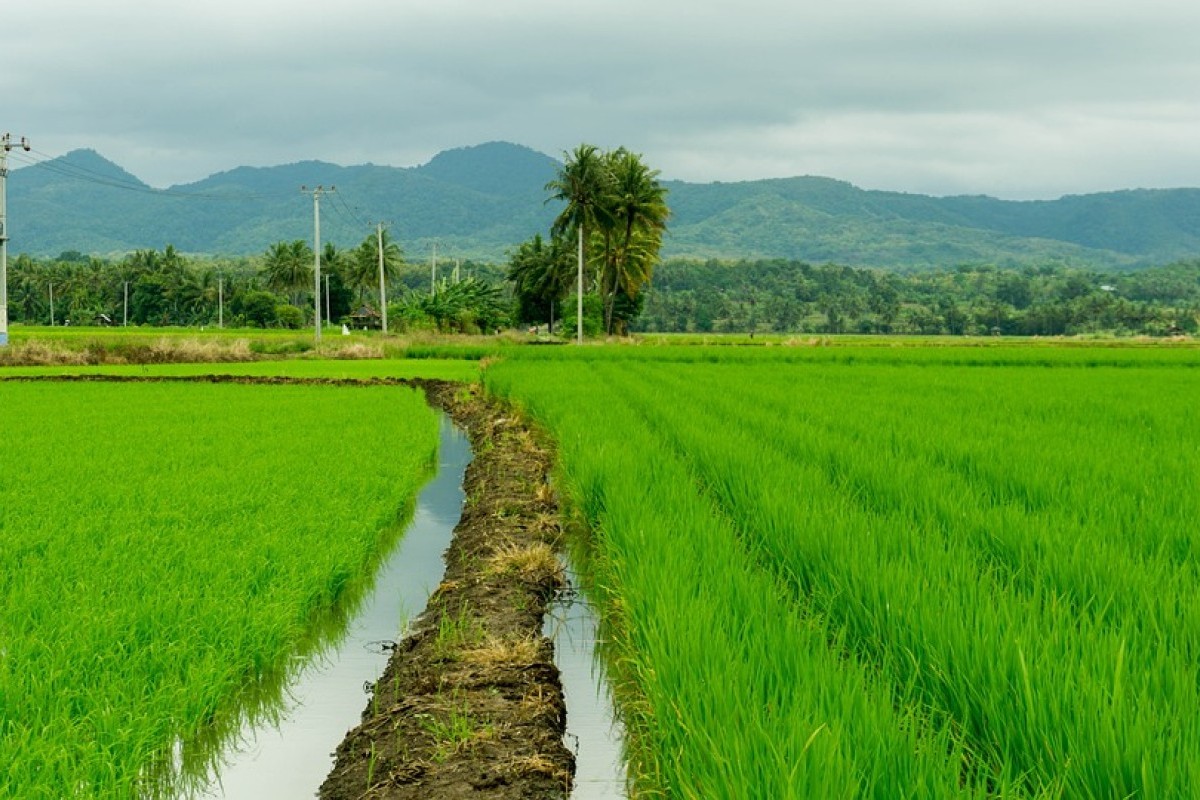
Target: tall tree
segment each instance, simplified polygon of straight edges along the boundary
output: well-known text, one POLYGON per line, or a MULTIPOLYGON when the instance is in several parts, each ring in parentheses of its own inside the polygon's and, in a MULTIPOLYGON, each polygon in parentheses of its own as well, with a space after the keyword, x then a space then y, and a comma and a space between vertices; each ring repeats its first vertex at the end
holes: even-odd
POLYGON ((575 265, 570 243, 560 237, 552 237, 548 245, 539 234, 522 244, 510 257, 507 278, 513 282, 519 321, 535 323, 549 320, 553 327, 555 305, 567 295, 574 278, 575 265))
POLYGON ((612 218, 606 198, 612 178, 606 159, 596 146, 584 143, 578 146, 573 153, 565 153, 565 160, 556 177, 546 185, 546 190, 552 192, 551 198, 565 202, 565 207, 553 223, 552 236, 575 232, 577 241, 577 265, 578 319, 577 340, 582 344, 583 322, 584 267, 586 260, 585 245, 589 228, 608 228, 612 218))
POLYGON ((292 304, 299 306, 304 292, 314 284, 313 267, 314 258, 312 248, 303 240, 295 240, 291 242, 278 242, 270 246, 264 257, 263 268, 263 276, 269 288, 289 294, 292 304))
POLYGON ((651 170, 638 155, 620 147, 607 157, 611 178, 610 191, 605 200, 611 205, 608 215, 616 238, 605 258, 601 286, 604 302, 606 331, 610 336, 614 331, 614 310, 619 293, 635 300, 643 285, 650 279, 658 254, 669 211, 666 201, 667 190, 658 182, 658 170, 651 170))
MULTIPOLYGON (((379 243, 380 235, 374 230, 364 239, 347 260, 344 276, 344 281, 347 287, 358 291, 358 302, 362 303, 368 291, 379 287, 379 243)), ((395 280, 403 264, 403 253, 398 243, 391 239, 389 232, 385 227, 382 232, 383 258, 383 267, 385 282, 389 285, 395 280)))

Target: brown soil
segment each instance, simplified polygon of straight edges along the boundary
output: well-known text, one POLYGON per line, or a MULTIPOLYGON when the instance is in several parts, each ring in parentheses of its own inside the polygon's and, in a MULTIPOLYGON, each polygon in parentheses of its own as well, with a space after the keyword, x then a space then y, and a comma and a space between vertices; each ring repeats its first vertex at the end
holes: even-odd
POLYGON ((446 410, 469 434, 476 453, 464 479, 467 503, 446 557, 447 574, 409 635, 398 645, 363 714, 363 722, 338 746, 336 765, 319 792, 322 800, 482 798, 500 800, 565 798, 569 794, 575 759, 563 744, 565 705, 550 642, 541 633, 547 603, 564 583, 555 553, 559 531, 557 511, 547 481, 552 459, 518 421, 481 397, 476 386, 423 382, 431 404, 446 410))

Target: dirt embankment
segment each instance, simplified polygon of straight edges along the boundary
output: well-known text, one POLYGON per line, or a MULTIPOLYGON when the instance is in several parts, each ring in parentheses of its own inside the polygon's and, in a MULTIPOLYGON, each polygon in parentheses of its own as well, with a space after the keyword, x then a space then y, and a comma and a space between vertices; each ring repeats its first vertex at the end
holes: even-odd
POLYGON ((564 583, 554 549, 559 535, 558 515, 547 480, 552 460, 520 423, 481 397, 477 387, 432 382, 423 384, 432 405, 445 409, 469 434, 476 454, 464 480, 467 502, 447 555, 447 574, 409 636, 399 643, 364 713, 362 724, 349 733, 337 752, 336 765, 319 792, 322 800, 485 798, 489 800, 546 800, 568 796, 575 762, 563 743, 565 704, 550 642, 541 633, 547 603, 564 583))

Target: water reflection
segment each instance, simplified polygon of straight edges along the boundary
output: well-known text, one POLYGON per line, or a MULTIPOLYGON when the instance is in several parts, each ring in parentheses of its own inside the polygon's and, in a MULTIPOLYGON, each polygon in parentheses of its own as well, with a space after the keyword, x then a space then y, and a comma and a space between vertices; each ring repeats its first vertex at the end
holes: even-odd
POLYGON ((263 800, 312 797, 333 766, 332 754, 348 730, 358 724, 369 696, 363 690, 382 674, 390 652, 390 643, 399 638, 405 621, 421 611, 444 573, 443 556, 462 511, 464 496, 461 482, 471 455, 468 439, 443 417, 436 474, 418 495, 412 518, 399 544, 371 579, 362 583, 352 599, 322 619, 307 646, 288 664, 254 682, 254 690, 247 692, 242 712, 223 725, 215 724, 200 738, 178 747, 161 771, 184 776, 172 795, 207 800, 263 800))
POLYGON ((616 800, 626 797, 625 784, 626 779, 622 744, 624 736, 623 725, 615 715, 597 639, 597 619, 591 605, 577 589, 578 581, 567 569, 569 588, 550 606, 543 631, 554 641, 555 660, 561 674, 567 710, 566 743, 576 754, 576 775, 571 800, 616 800))

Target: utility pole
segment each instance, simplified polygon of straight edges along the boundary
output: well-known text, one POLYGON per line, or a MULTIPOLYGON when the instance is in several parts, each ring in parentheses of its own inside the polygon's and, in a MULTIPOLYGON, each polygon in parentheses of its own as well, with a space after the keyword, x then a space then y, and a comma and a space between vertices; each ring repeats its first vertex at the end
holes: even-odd
POLYGON ((382 331, 385 336, 388 332, 387 304, 386 297, 385 274, 385 265, 383 241, 383 223, 377 223, 377 246, 378 258, 379 278, 382 331))
POLYGON ((326 309, 325 320, 327 325, 331 323, 331 314, 330 310, 331 306, 329 285, 330 277, 328 273, 325 274, 325 301, 326 309))
MULTIPOLYGON (((318 186, 311 190, 313 198, 314 230, 314 324, 315 341, 319 344, 321 340, 321 280, 320 259, 321 255, 320 232, 320 197, 327 192, 333 192, 337 189, 332 186, 326 189, 322 186, 318 186)), ((306 193, 310 191, 306 186, 301 186, 301 192, 306 193)))
POLYGON ((436 241, 433 243, 431 269, 431 296, 436 294, 437 255, 437 244, 436 241))
POLYGON ((127 327, 128 323, 128 279, 122 283, 124 288, 123 295, 123 327, 127 327))
POLYGON ((583 227, 581 223, 578 227, 578 263, 577 286, 577 344, 583 345, 583 272, 584 250, 583 227))
POLYGON ((49 282, 49 297, 50 319, 50 326, 55 327, 54 302, 53 283, 49 282))
POLYGON ((223 329, 223 276, 218 276, 218 310, 219 314, 218 321, 218 327, 223 329))
MULTIPOLYGON (((6 132, 0 139, 0 347, 8 345, 9 336, 8 331, 7 270, 7 248, 8 236, 7 231, 6 208, 7 155, 14 146, 11 135, 6 132)), ((25 137, 21 137, 17 146, 28 152, 31 146, 25 137)))

